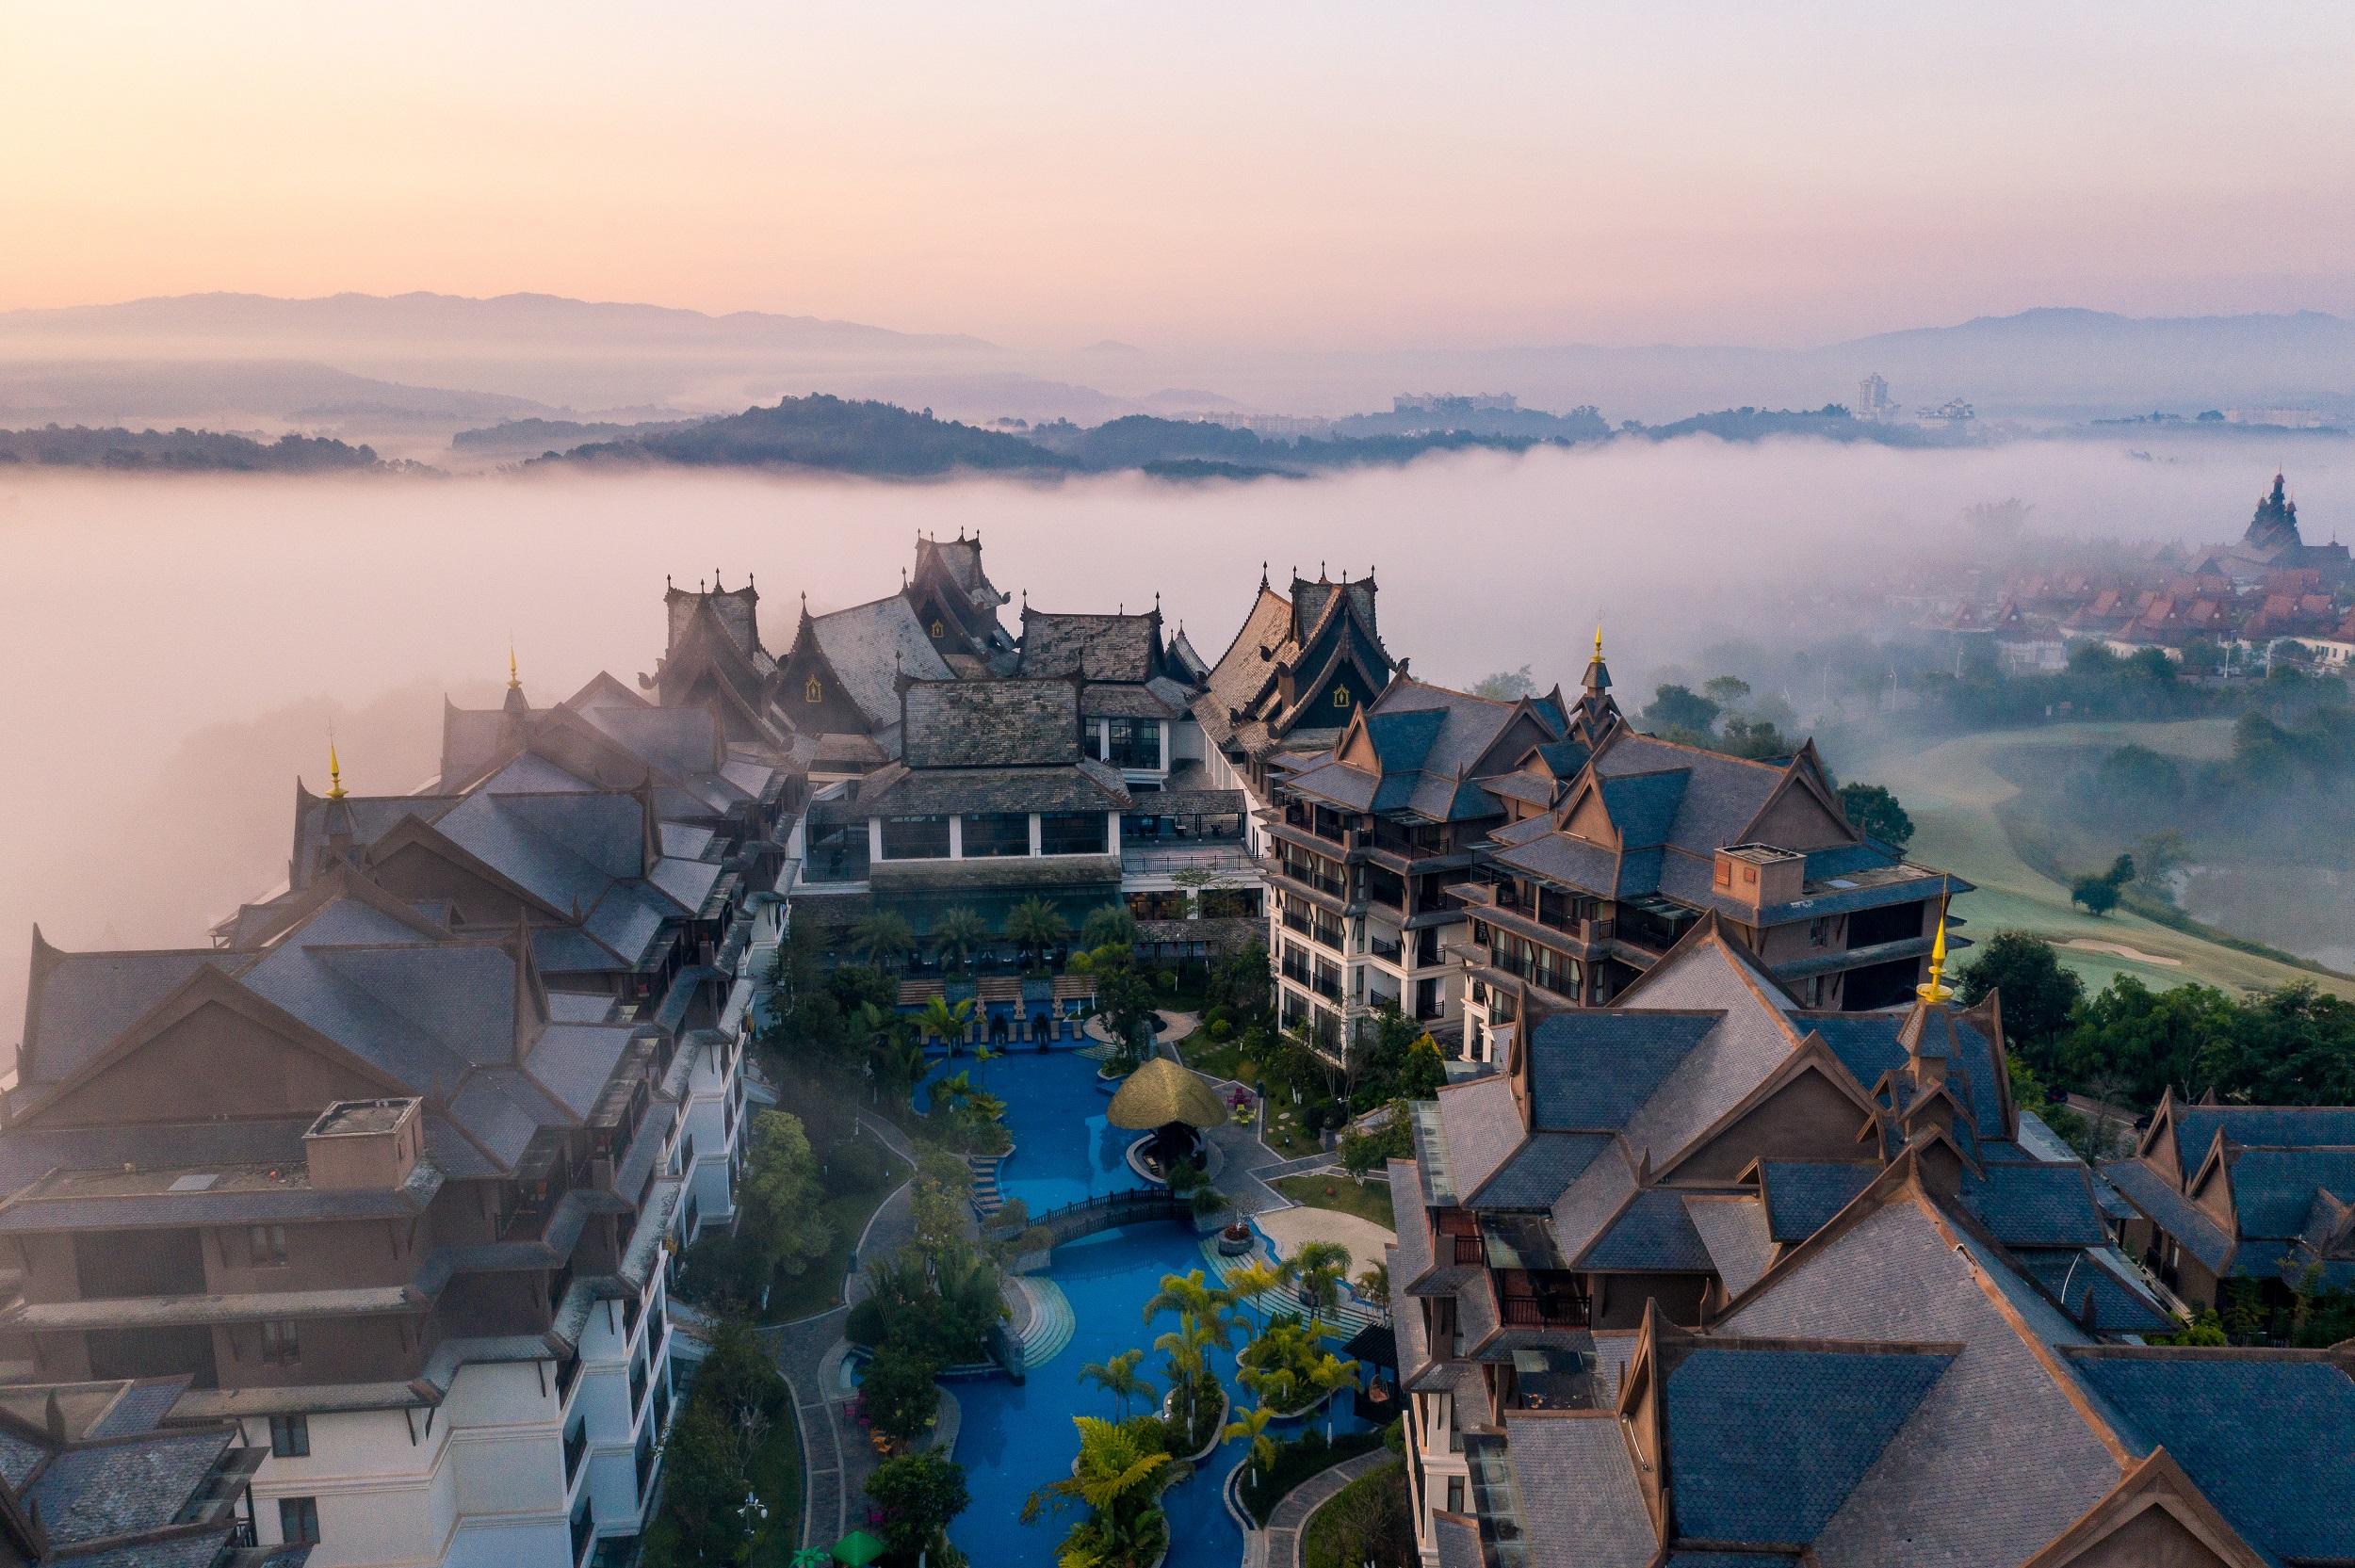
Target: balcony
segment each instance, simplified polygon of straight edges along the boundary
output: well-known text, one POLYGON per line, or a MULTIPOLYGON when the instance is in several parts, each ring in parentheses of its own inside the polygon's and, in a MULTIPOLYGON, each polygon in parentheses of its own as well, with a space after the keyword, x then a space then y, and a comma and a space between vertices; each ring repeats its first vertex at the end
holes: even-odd
POLYGON ((1506 1327, 1553 1329, 1584 1329, 1590 1325, 1589 1299, 1582 1295, 1563 1295, 1551 1297, 1504 1297, 1498 1302, 1501 1320, 1506 1327))
POLYGON ((567 1493, 577 1479, 586 1456, 589 1444, 585 1422, 579 1422, 566 1431, 562 1444, 564 1479, 567 1493))
POLYGON ((1377 936, 1371 936, 1368 945, 1368 951, 1374 958, 1396 965, 1402 962, 1403 947, 1400 942, 1377 936))

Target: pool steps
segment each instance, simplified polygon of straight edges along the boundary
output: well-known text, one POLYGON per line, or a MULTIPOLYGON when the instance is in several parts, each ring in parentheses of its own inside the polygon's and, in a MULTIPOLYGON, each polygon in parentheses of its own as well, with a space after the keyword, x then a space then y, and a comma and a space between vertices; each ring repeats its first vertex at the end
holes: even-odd
POLYGON ((1076 1331, 1076 1316, 1066 1294, 1050 1278, 1013 1276, 1004 1281, 1007 1290, 1019 1290, 1028 1297, 1031 1312, 1017 1344, 1025 1375, 1049 1363, 1068 1346, 1076 1331))
POLYGON ((1004 1206, 999 1182, 999 1168, 1007 1155, 966 1155, 965 1158, 972 1178, 971 1200, 977 1215, 985 1220, 1004 1206))

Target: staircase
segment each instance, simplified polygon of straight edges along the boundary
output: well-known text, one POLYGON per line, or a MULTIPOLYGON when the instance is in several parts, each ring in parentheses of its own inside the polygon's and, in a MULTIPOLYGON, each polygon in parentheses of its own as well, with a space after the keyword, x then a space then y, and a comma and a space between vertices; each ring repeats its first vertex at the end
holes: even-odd
MULTIPOLYGON (((1264 1243, 1256 1243, 1251 1253, 1239 1256, 1225 1256, 1218 1252, 1218 1237, 1214 1234, 1202 1239, 1201 1252, 1207 1268, 1224 1285, 1235 1272, 1251 1264, 1272 1262, 1264 1243)), ((1327 1326, 1346 1337, 1383 1320, 1379 1313, 1345 1290, 1336 1310, 1325 1318, 1327 1326)), ((1248 1306, 1263 1319, 1286 1313, 1307 1316, 1293 1286, 1283 1285, 1245 1300, 1248 1306)))
POLYGON ((1076 1330, 1076 1316, 1065 1293, 1050 1278, 1015 1276, 1006 1279, 1006 1288, 1022 1292, 1029 1300, 1030 1317, 1016 1343, 1025 1376, 1049 1362, 1068 1346, 1076 1330))
POLYGON ((999 1184, 999 1170, 1005 1156, 999 1155, 966 1155, 965 1159, 971 1176, 971 1201, 977 1216, 985 1220, 1004 1205, 999 1184))

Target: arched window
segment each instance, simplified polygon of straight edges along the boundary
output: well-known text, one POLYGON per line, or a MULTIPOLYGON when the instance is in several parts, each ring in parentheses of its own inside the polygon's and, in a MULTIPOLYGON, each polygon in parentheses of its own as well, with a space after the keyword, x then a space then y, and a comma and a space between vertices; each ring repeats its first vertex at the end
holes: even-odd
POLYGON ((1345 687, 1337 687, 1333 693, 1332 703, 1337 708, 1344 708, 1348 706, 1351 699, 1349 689, 1345 687))
POLYGON ((945 623, 936 618, 930 625, 930 635, 934 639, 943 639, 946 635, 945 623))
POLYGON ((813 675, 806 679, 804 686, 804 702, 813 704, 822 703, 824 696, 824 688, 820 679, 813 675))

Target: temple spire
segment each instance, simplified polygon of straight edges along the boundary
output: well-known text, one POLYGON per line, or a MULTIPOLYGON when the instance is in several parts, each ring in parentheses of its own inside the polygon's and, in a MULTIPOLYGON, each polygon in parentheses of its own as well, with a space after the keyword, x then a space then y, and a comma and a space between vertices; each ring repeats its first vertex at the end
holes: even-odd
POLYGON ((333 800, 346 799, 347 792, 341 783, 339 759, 335 744, 331 737, 330 752, 330 771, 331 786, 325 798, 333 800))
POLYGON ((1938 1004, 1950 999, 1955 994, 1941 982, 1946 958, 1946 895, 1941 892, 1937 928, 1930 958, 1929 979, 1916 989, 1916 994, 1924 1003, 1938 1004))
POLYGON ((517 657, 513 641, 511 637, 510 657, 509 662, 510 667, 507 687, 509 690, 520 690, 520 683, 517 657))

